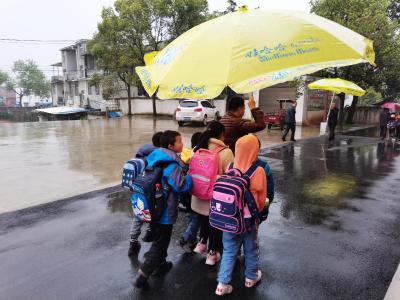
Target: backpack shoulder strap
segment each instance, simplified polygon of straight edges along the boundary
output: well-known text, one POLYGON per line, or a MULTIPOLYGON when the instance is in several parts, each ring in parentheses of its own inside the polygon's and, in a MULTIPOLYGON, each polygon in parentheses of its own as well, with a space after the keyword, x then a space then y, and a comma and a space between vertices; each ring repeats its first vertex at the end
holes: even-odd
POLYGON ((228 148, 229 147, 223 146, 218 145, 217 148, 216 146, 212 152, 217 153, 217 154, 224 150, 228 148))
POLYGON ((244 175, 248 176, 250 178, 252 176, 259 166, 257 166, 254 162, 246 172, 244 175))

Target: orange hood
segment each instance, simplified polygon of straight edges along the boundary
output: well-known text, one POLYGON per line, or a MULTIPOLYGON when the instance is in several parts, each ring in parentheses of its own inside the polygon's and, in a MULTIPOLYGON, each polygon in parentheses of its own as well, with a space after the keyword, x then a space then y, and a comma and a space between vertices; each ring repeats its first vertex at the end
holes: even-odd
POLYGON ((235 154, 234 167, 238 169, 242 172, 246 172, 251 165, 256 161, 259 151, 259 143, 257 137, 251 134, 239 138, 235 145, 235 154))

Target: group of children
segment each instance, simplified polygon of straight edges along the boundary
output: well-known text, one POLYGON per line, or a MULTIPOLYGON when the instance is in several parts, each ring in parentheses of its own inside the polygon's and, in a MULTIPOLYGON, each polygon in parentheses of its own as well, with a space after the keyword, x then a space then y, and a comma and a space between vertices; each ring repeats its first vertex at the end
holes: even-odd
MULTIPOLYGON (((225 126, 219 122, 215 121, 210 123, 205 132, 193 134, 191 141, 193 148, 189 151, 183 148, 182 138, 179 132, 169 130, 155 134, 152 139, 153 145, 143 145, 139 150, 136 157, 144 159, 147 168, 153 168, 157 167, 161 169, 160 186, 164 196, 166 204, 157 220, 150 223, 143 240, 152 243, 149 250, 144 256, 144 260, 133 283, 139 289, 149 289, 148 277, 167 273, 174 265, 166 259, 174 223, 177 219, 179 202, 186 206, 188 213, 188 223, 178 244, 187 252, 193 252, 206 255, 206 264, 211 266, 221 261, 218 277, 217 295, 223 295, 231 293, 233 288, 230 284, 235 263, 238 254, 242 246, 245 259, 245 286, 251 288, 261 280, 262 275, 258 263, 258 246, 257 233, 260 219, 248 217, 245 230, 239 233, 218 230, 216 224, 211 225, 210 206, 213 199, 199 199, 194 191, 203 188, 198 186, 200 176, 192 173, 189 167, 190 160, 204 149, 217 155, 216 165, 217 179, 231 170, 237 170, 241 174, 248 176, 248 191, 254 200, 256 207, 260 215, 267 216, 269 203, 273 198, 273 183, 272 174, 267 163, 258 158, 260 143, 255 135, 249 134, 238 139, 235 145, 235 153, 224 143, 225 133, 225 126)), ((137 254, 140 249, 139 237, 144 219, 134 216, 131 228, 131 237, 128 255, 132 256, 137 254)))

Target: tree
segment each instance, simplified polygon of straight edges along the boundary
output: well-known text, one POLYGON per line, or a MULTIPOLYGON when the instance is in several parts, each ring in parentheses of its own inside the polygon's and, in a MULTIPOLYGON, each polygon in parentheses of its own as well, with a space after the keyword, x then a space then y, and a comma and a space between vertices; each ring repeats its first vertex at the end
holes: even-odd
MULTIPOLYGON (((207 19, 208 5, 206 0, 116 0, 113 8, 104 8, 102 14, 102 22, 98 24, 98 31, 89 44, 89 50, 96 57, 98 66, 109 74, 116 74, 125 85, 128 97, 128 115, 132 115, 131 106, 131 87, 140 84, 139 80, 135 72, 135 66, 144 65, 144 55, 149 52, 161 50, 167 43, 192 27, 207 19)), ((153 97, 153 114, 156 115, 155 97, 153 97)))
POLYGON ((228 0, 227 3, 228 1, 228 6, 225 11, 225 13, 233 12, 235 11, 237 7, 237 3, 233 0, 228 0))
POLYGON ((0 87, 3 83, 8 82, 6 81, 10 78, 9 77, 8 73, 1 70, 0 71, 0 87))
POLYGON ((50 92, 50 82, 46 78, 43 72, 39 68, 35 62, 31 60, 19 60, 14 63, 12 70, 14 76, 8 78, 6 83, 7 89, 13 91, 18 95, 20 101, 20 105, 22 108, 22 100, 23 96, 27 96, 32 94, 36 95, 40 97, 48 97, 50 92))
MULTIPOLYGON (((376 68, 366 64, 355 65, 338 69, 337 76, 351 81, 356 83, 365 89, 372 87, 384 97, 387 99, 394 99, 400 96, 400 62, 398 58, 400 55, 400 41, 397 32, 399 28, 399 23, 390 17, 395 15, 398 8, 398 4, 390 8, 390 5, 398 1, 378 0, 315 0, 311 2, 312 11, 318 15, 332 20, 361 34, 374 41, 374 47, 376 55, 376 68)), ((358 98, 354 96, 354 101, 348 115, 347 122, 351 124, 354 113, 357 104, 358 98)))
POLYGON ((381 93, 375 91, 373 87, 369 87, 371 88, 368 88, 365 95, 359 98, 359 105, 362 106, 368 106, 381 102, 383 99, 381 93))

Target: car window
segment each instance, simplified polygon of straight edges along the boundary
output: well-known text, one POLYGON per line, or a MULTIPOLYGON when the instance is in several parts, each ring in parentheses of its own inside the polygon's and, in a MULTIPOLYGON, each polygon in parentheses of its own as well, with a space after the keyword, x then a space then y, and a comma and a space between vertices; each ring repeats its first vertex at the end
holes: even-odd
POLYGON ((181 105, 179 106, 188 108, 192 107, 196 107, 198 106, 198 102, 196 101, 184 101, 179 104, 181 105))
POLYGON ((207 101, 202 101, 201 103, 203 107, 212 108, 212 105, 207 101))

